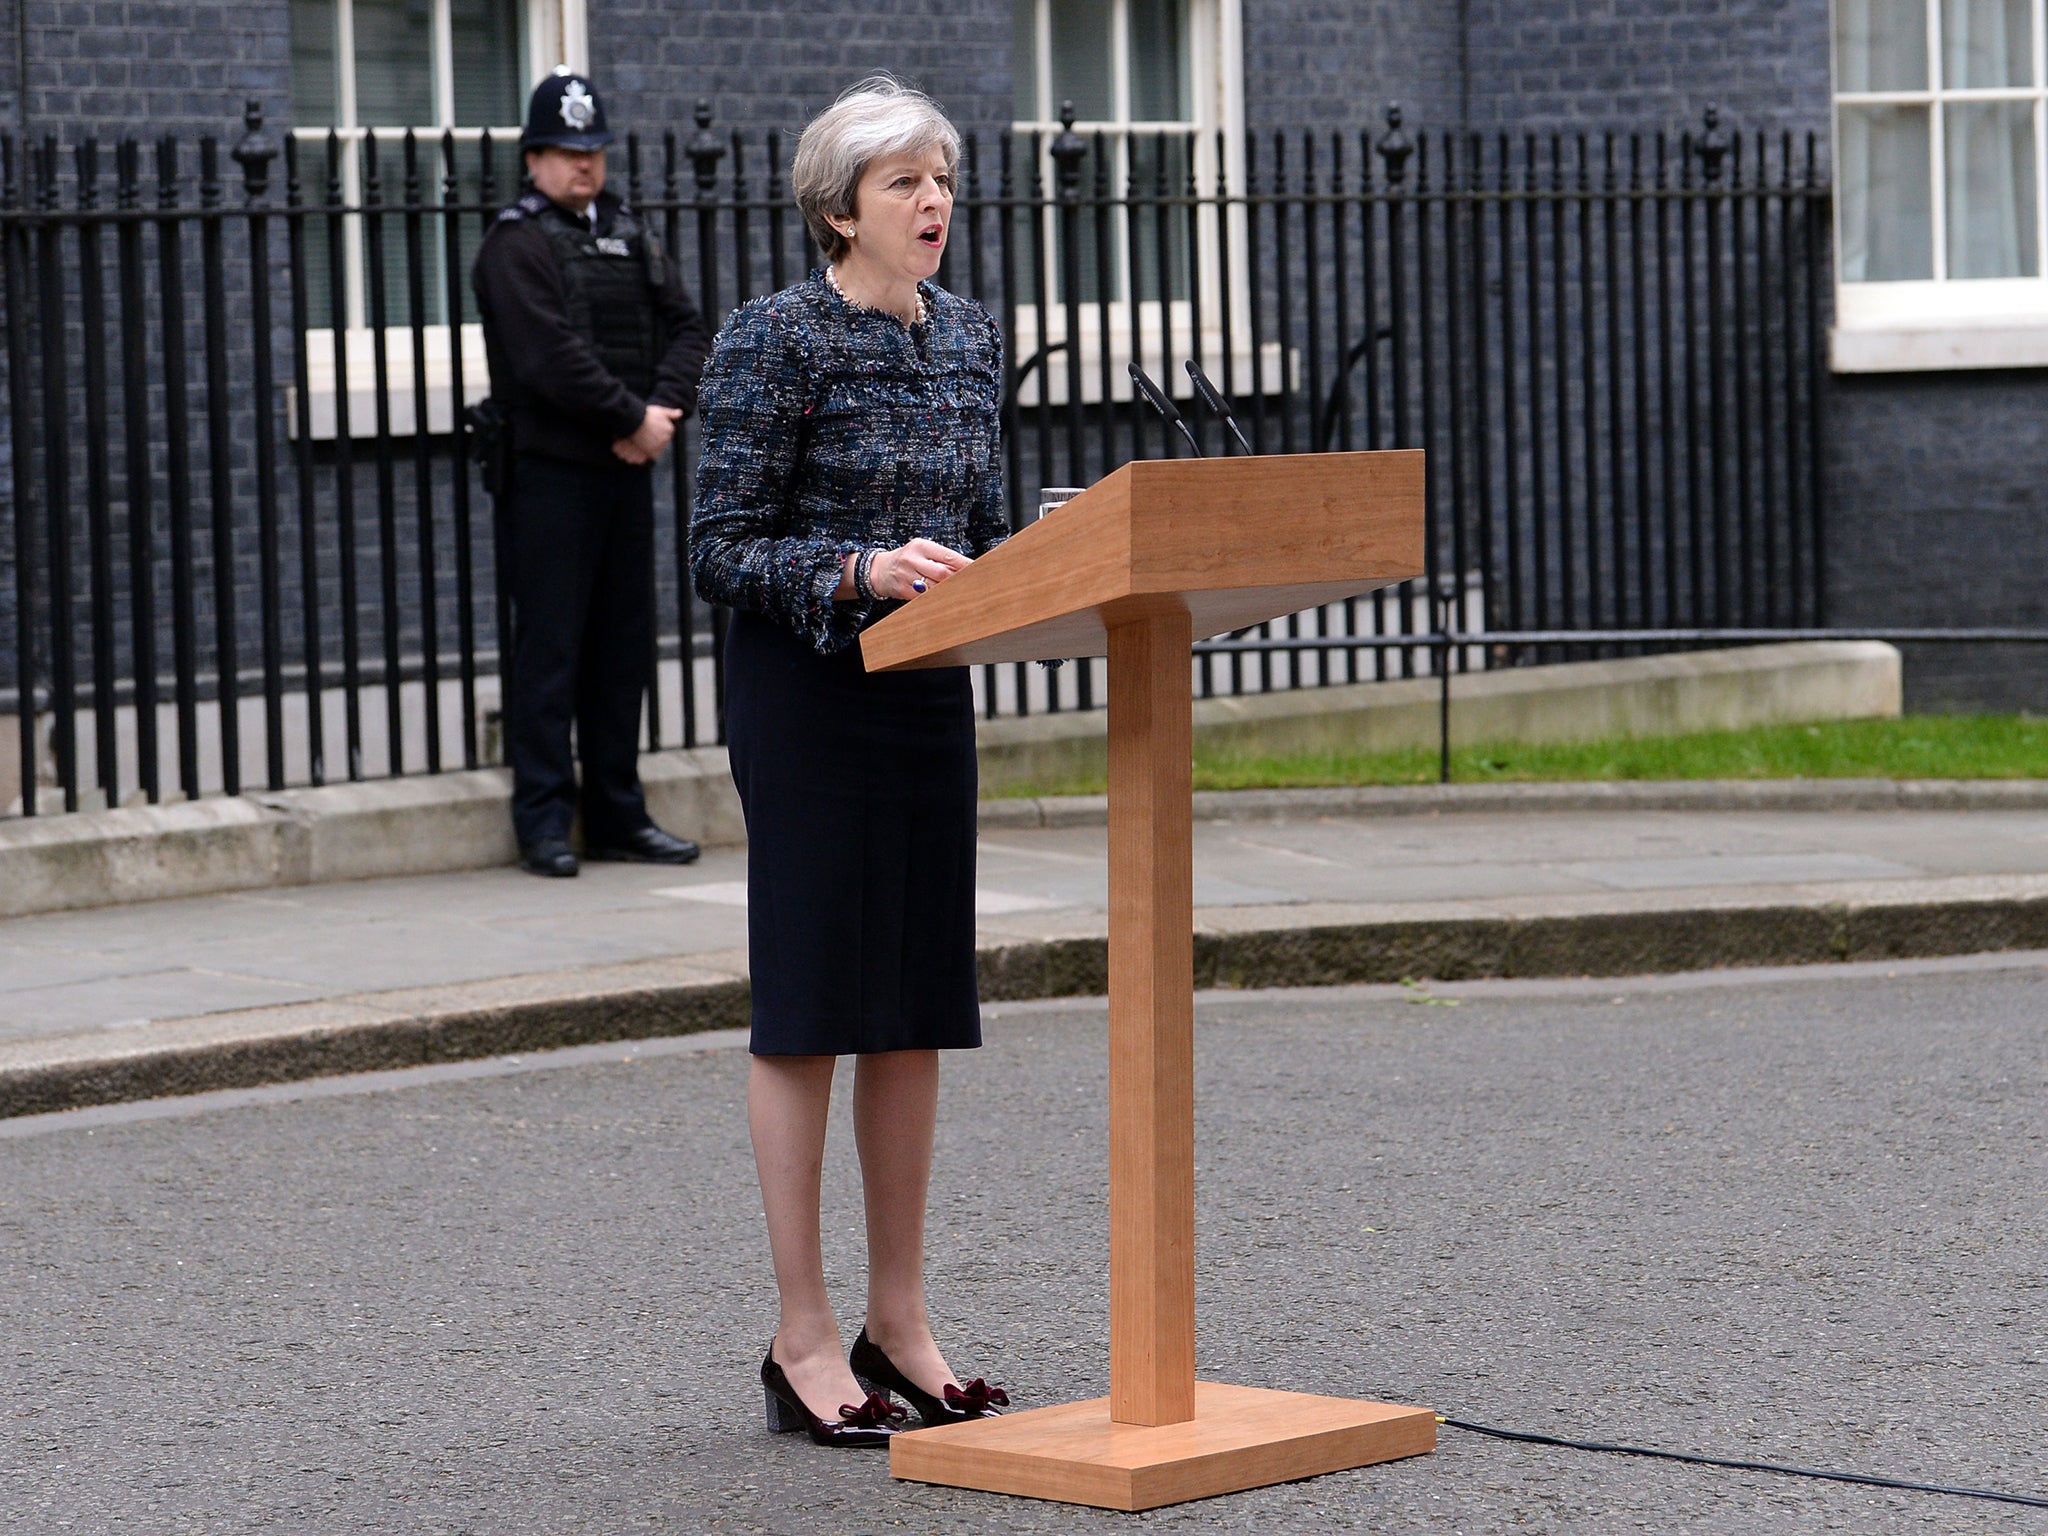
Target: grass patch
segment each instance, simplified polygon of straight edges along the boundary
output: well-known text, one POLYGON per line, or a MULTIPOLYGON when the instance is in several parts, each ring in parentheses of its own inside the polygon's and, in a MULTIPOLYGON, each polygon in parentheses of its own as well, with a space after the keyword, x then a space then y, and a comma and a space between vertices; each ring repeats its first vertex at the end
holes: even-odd
MULTIPOLYGON (((1668 737, 1546 744, 1498 743, 1453 748, 1453 779, 1465 783, 1637 780, 1824 778, 1955 779, 2048 777, 2048 718, 2006 715, 1928 715, 1903 718, 1764 727, 1668 737)), ((1195 788, 1204 790, 1435 783, 1440 775, 1435 748, 1379 753, 1259 753, 1197 749, 1194 768, 1195 788)), ((1095 776, 1010 792, 1022 795, 1103 793, 1104 778, 1095 776)))

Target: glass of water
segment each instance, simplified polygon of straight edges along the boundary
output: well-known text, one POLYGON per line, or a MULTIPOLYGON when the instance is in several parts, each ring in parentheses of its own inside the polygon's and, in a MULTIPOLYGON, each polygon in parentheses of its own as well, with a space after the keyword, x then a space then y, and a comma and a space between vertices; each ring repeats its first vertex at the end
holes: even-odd
POLYGON ((1037 516, 1043 518, 1051 511, 1083 493, 1086 487, 1043 487, 1040 492, 1037 511, 1037 516))

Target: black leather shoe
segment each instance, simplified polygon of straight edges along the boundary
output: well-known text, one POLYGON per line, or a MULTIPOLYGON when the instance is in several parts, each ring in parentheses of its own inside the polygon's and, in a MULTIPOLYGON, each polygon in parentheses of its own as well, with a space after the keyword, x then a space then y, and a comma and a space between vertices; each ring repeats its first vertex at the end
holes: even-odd
POLYGON ((692 863, 698 859, 701 850, 694 842, 676 837, 651 823, 619 842, 602 846, 592 845, 586 849, 586 860, 602 862, 631 862, 676 865, 692 863))
POLYGON ((521 848, 520 865, 527 872, 545 877, 562 878, 575 877, 579 871, 578 860, 566 841, 554 838, 545 838, 521 848))
POLYGON ((897 1392, 917 1410, 925 1427, 957 1423, 970 1419, 995 1416, 1010 1403, 1005 1391, 978 1378, 963 1386, 948 1382, 938 1398, 911 1382, 868 1337, 864 1326, 849 1353, 849 1364, 857 1379, 873 1393, 897 1392))
POLYGON ((897 1432, 896 1421, 907 1418, 907 1411, 872 1391, 861 1405, 841 1405, 837 1421, 823 1421, 808 1408, 772 1357, 772 1344, 760 1370, 765 1394, 767 1426, 775 1434, 807 1429, 815 1444, 851 1448, 885 1447, 897 1432))

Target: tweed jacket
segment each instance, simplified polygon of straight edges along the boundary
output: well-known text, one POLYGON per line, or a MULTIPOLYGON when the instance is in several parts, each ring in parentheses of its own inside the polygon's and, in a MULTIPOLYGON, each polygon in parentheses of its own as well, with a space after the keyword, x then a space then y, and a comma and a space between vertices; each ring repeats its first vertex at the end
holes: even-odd
POLYGON ((978 558, 1008 535, 1000 440, 1003 368, 1000 330, 984 307, 928 283, 922 284, 929 319, 919 326, 849 303, 816 271, 804 281, 737 309, 720 331, 698 391, 702 436, 697 505, 691 528, 691 565, 697 592, 708 602, 759 613, 791 627, 822 654, 842 650, 890 603, 833 602, 846 555, 871 547, 891 548, 922 536, 978 558))

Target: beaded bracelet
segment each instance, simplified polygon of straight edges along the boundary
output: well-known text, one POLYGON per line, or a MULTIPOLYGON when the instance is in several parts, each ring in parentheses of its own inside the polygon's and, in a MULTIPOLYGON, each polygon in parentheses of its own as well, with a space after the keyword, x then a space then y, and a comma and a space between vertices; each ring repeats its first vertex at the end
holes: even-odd
POLYGON ((853 582, 857 596, 864 601, 875 601, 877 596, 872 586, 871 579, 872 564, 880 551, 874 548, 869 548, 860 552, 856 559, 853 574, 853 582))

